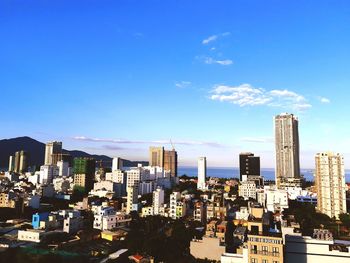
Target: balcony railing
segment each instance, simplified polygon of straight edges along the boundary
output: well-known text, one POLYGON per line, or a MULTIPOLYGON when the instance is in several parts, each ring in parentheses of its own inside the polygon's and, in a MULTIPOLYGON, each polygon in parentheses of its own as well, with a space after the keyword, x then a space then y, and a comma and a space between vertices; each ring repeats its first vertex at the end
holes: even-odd
POLYGON ((253 254, 264 255, 268 256, 279 257, 280 255, 280 253, 278 252, 273 252, 258 250, 252 250, 250 251, 252 255, 253 254))

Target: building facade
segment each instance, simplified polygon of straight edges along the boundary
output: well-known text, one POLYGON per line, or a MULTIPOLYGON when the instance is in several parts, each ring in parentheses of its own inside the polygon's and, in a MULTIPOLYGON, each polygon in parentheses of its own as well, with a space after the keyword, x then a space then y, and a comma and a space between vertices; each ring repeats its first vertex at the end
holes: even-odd
POLYGON ((207 174, 206 165, 206 157, 199 157, 198 162, 198 174, 197 189, 204 190, 206 189, 206 172, 207 174))
POLYGON ((295 180, 300 181, 300 171, 299 148, 298 119, 292 114, 284 113, 276 116, 274 120, 275 128, 275 142, 276 164, 276 184, 278 188, 281 188, 281 184, 287 187, 289 183, 293 185, 295 180))
POLYGON ((326 214, 330 217, 338 218, 340 213, 347 213, 346 202, 346 188, 345 179, 344 160, 342 155, 329 152, 325 153, 318 153, 315 158, 316 167, 315 174, 315 180, 317 191, 317 209, 322 213, 326 214))

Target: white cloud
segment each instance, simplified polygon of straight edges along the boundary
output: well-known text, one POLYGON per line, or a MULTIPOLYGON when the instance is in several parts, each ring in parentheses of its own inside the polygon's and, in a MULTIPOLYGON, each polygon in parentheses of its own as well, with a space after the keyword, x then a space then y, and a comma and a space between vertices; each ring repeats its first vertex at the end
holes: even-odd
POLYGON ((330 99, 323 97, 318 97, 318 99, 319 99, 321 103, 327 104, 330 103, 330 99))
POLYGON ((190 86, 191 84, 191 82, 189 81, 178 81, 180 82, 176 82, 175 85, 177 88, 186 88, 190 86))
POLYGON ((204 61, 207 64, 217 64, 221 65, 226 66, 233 64, 233 61, 229 59, 221 60, 216 60, 211 57, 206 57, 204 61))
POLYGON ((202 41, 202 45, 203 43, 204 45, 216 40, 218 37, 217 35, 213 35, 211 36, 210 36, 202 41))
POLYGON ((205 45, 210 43, 211 42, 215 41, 220 37, 225 37, 231 35, 231 33, 229 32, 224 32, 224 33, 213 35, 210 36, 203 40, 202 43, 203 44, 205 45))
POLYGON ((264 105, 274 107, 288 108, 299 111, 303 111, 313 106, 307 102, 305 97, 292 91, 286 90, 275 90, 267 91, 261 88, 256 88, 248 84, 242 84, 239 86, 234 86, 218 85, 214 86, 210 93, 211 93, 210 99, 229 102, 238 105, 242 107, 247 106, 251 106, 264 105))
POLYGON ((275 140, 271 137, 243 137, 245 138, 241 138, 240 141, 244 142, 259 143, 273 143, 274 141, 275 140))
MULTIPOLYGON (((107 143, 120 144, 169 144, 171 140, 152 140, 148 141, 144 140, 134 140, 114 139, 110 139, 94 138, 83 136, 76 136, 72 138, 75 140, 91 142, 107 143)), ((178 140, 174 140, 172 141, 175 146, 178 145, 197 145, 215 147, 222 147, 225 146, 221 144, 216 142, 206 141, 190 141, 178 140)))

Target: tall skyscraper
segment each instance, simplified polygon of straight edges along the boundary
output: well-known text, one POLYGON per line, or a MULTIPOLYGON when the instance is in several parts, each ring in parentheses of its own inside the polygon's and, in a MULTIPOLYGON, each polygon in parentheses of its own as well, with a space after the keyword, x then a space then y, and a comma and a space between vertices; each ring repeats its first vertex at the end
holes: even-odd
POLYGON ((27 152, 25 151, 21 151, 20 154, 19 171, 20 172, 22 173, 27 171, 28 165, 28 157, 29 157, 27 152))
POLYGON ((254 156, 254 154, 250 152, 243 152, 245 153, 240 153, 239 157, 240 173, 240 181, 242 181, 242 176, 245 175, 246 175, 248 179, 249 176, 260 176, 260 157, 258 156, 254 156))
MULTIPOLYGON (((61 154, 62 152, 62 142, 52 141, 54 142, 49 142, 46 144, 45 151, 45 159, 44 164, 47 165, 53 165, 53 155, 56 154, 61 154)), ((57 161, 56 162, 57 164, 57 161)))
POLYGON ((166 150, 164 152, 164 169, 166 170, 170 170, 171 177, 176 177, 177 175, 177 153, 174 148, 173 150, 170 151, 166 150))
POLYGON ((13 172, 15 168, 15 160, 14 156, 11 155, 9 158, 9 166, 8 170, 9 172, 13 172))
POLYGON ((112 161, 112 172, 118 170, 122 170, 123 168, 123 159, 122 159, 118 157, 114 157, 112 161))
POLYGON ((19 173, 20 171, 20 159, 21 153, 22 152, 19 151, 15 152, 15 157, 14 168, 14 172, 19 173))
POLYGON ((295 186, 300 184, 300 172, 299 149, 298 119, 292 114, 285 113, 276 116, 274 120, 275 124, 275 140, 276 162, 276 169, 275 173, 276 179, 276 184, 278 188, 282 188, 286 186, 295 186))
POLYGON ((149 149, 149 165, 151 166, 155 166, 164 167, 164 147, 155 147, 151 146, 149 149))
POLYGON ((330 218, 334 217, 339 218, 339 214, 347 212, 346 205, 346 189, 345 178, 344 163, 343 156, 338 153, 326 152, 328 153, 318 153, 315 158, 316 167, 315 176, 315 182, 317 190, 317 209, 322 213, 327 214, 330 218))
POLYGON ((206 189, 206 157, 199 157, 198 162, 198 174, 197 185, 197 189, 204 190, 206 189))

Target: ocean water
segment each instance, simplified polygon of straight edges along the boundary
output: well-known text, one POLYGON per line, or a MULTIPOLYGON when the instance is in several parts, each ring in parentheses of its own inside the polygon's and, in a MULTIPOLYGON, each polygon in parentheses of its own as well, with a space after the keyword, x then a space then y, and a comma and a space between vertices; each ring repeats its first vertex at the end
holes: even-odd
MULTIPOLYGON (((219 167, 208 167, 207 170, 207 175, 208 177, 231 178, 239 178, 239 169, 237 168, 233 168, 225 167, 227 168, 219 167)), ((180 176, 185 174, 188 176, 196 177, 197 175, 197 167, 193 167, 183 166, 178 168, 178 175, 180 176)), ((264 178, 266 180, 275 180, 275 170, 272 168, 262 168, 261 170, 261 174, 264 178)), ((309 169, 301 169, 301 174, 304 175, 305 179, 308 181, 314 181, 314 174, 313 176, 314 171, 309 169)), ((350 182, 350 170, 346 170, 345 172, 346 182, 350 182)))

